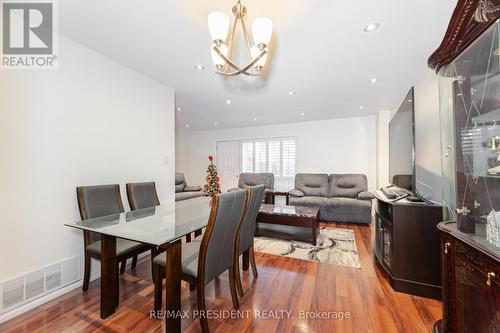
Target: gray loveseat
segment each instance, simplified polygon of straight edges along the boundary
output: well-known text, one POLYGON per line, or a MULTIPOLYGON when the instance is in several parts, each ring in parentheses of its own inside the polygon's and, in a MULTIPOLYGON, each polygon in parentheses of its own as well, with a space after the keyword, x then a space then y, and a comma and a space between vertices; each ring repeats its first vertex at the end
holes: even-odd
POLYGON ((328 221, 339 222, 367 224, 371 223, 371 202, 373 195, 367 191, 367 179, 365 175, 361 174, 297 174, 295 178, 295 189, 289 192, 290 196, 289 201, 289 205, 316 207, 320 207, 320 219, 328 221))
POLYGON ((201 187, 197 186, 188 186, 183 173, 175 173, 175 201, 180 201, 198 197, 204 196, 201 187))
POLYGON ((274 187, 274 174, 270 173, 240 173, 238 183, 238 188, 232 188, 227 191, 232 191, 241 189, 245 189, 249 187, 260 185, 265 185, 265 190, 272 190, 274 187))

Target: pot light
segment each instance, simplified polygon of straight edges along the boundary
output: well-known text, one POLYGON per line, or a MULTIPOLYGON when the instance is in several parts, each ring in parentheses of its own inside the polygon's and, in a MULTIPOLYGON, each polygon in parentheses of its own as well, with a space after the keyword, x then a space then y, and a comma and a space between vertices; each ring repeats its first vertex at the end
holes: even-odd
POLYGON ((188 124, 186 124, 186 128, 189 128, 191 126, 188 124))
POLYGON ((182 108, 181 107, 177 107, 176 110, 178 111, 182 111, 182 108))
POLYGON ((305 116, 305 113, 303 112, 302 111, 301 116, 305 116))
POLYGON ((227 101, 226 99, 226 104, 229 105, 233 102, 232 101, 228 99, 227 101))
POLYGON ((214 125, 217 126, 218 124, 218 122, 214 122, 214 125))
POLYGON ((372 32, 376 30, 380 27, 380 24, 376 22, 372 22, 363 28, 363 31, 366 32, 372 32))
POLYGON ((194 67, 195 69, 200 70, 204 70, 205 68, 205 66, 201 64, 196 64, 194 67))
POLYGON ((359 106, 359 109, 362 110, 364 109, 364 106, 360 105, 362 106, 359 106))
POLYGON ((377 78, 374 77, 370 79, 370 83, 373 84, 377 83, 377 78))
POLYGON ((257 119, 255 116, 253 120, 256 121, 257 119))
POLYGON ((288 95, 292 96, 295 95, 295 91, 290 91, 289 90, 288 95))

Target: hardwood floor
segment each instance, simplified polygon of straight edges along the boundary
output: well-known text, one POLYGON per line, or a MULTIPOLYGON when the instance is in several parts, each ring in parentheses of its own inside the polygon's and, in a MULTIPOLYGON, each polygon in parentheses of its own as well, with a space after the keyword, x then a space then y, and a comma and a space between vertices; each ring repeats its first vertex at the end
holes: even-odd
MULTIPOLYGON (((373 259, 372 244, 372 227, 328 224, 332 226, 354 230, 362 268, 357 269, 256 253, 259 277, 254 281, 251 271, 242 273, 244 296, 240 303, 240 310, 260 310, 260 319, 254 315, 237 319, 209 319, 210 332, 266 332, 384 332, 431 332, 433 323, 441 317, 441 303, 437 301, 394 292, 373 259), (301 319, 299 311, 349 312, 350 317, 345 319, 301 319), (265 310, 292 310, 291 318, 264 318, 265 310)), ((73 332, 104 332, 108 333, 129 332, 163 332, 163 320, 150 318, 150 312, 153 308, 153 287, 150 270, 149 256, 140 260, 135 272, 131 272, 129 266, 120 279, 120 303, 116 313, 106 320, 101 320, 99 314, 99 280, 92 282, 88 292, 82 293, 81 289, 77 289, 18 317, 0 325, 0 333, 73 332)), ((207 309, 216 310, 231 310, 231 298, 226 273, 206 287, 207 309)), ((196 292, 190 292, 188 284, 182 282, 182 310, 190 311, 196 309, 196 292)), ((187 318, 182 321, 184 332, 200 332, 199 320, 187 318)))

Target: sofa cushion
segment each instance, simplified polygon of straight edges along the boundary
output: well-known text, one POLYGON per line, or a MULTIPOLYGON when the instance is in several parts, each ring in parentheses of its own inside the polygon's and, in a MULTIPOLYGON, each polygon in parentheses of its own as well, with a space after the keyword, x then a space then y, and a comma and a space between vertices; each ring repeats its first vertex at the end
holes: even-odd
POLYGON ((289 193, 291 196, 299 197, 302 197, 306 194, 300 190, 294 189, 292 190, 290 190, 289 193))
POLYGON ((201 191, 197 191, 199 192, 180 192, 175 194, 175 201, 180 201, 198 197, 204 196, 204 193, 201 191))
POLYGON ((328 198, 327 207, 328 214, 329 216, 328 220, 333 221, 339 222, 356 223, 371 223, 371 200, 360 200, 348 198, 339 198, 331 197, 333 198, 328 198))
POLYGON ((270 173, 241 173, 239 177, 238 183, 238 187, 244 189, 254 186, 261 185, 265 185, 265 189, 274 189, 274 174, 270 173))
POLYGON ((183 191, 187 184, 186 183, 185 178, 183 173, 176 173, 175 176, 175 192, 178 193, 183 191))
POLYGON ((297 174, 295 178, 295 189, 302 191, 306 196, 327 197, 328 195, 328 174, 297 174))
POLYGON ((365 191, 359 193, 357 198, 360 200, 370 200, 374 199, 374 195, 371 192, 365 191))
POLYGON ((365 175, 361 174, 331 174, 329 177, 329 196, 334 197, 357 198, 357 196, 360 192, 367 191, 367 179, 365 175))
POLYGON ((185 192, 193 192, 200 191, 203 189, 199 186, 186 186, 184 189, 185 192))
POLYGON ((328 199, 324 197, 307 196, 301 197, 295 197, 291 196, 289 199, 289 204, 291 205, 300 206, 313 207, 317 207, 321 209, 321 207, 326 207, 327 205, 327 201, 328 199))

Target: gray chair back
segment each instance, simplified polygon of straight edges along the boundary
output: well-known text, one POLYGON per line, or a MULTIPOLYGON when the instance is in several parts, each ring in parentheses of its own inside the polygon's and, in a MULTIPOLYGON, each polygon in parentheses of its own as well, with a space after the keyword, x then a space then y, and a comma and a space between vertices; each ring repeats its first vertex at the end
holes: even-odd
POLYGON ((187 185, 184 174, 182 173, 176 173, 175 176, 175 193, 183 192, 185 187, 187 186, 187 185))
MULTIPOLYGON (((111 185, 85 186, 77 187, 77 197, 81 219, 85 220, 105 216, 122 213, 124 209, 120 193, 120 188, 118 184, 111 185)), ((95 233, 90 233, 90 236, 86 243, 90 244, 100 239, 99 235, 95 233)))
POLYGON ((329 183, 330 187, 329 192, 330 197, 337 197, 356 198, 360 192, 367 191, 367 179, 366 175, 362 174, 331 174, 329 177, 329 183))
POLYGON ((327 197, 328 195, 328 175, 326 174, 298 173, 300 174, 296 174, 295 181, 295 189, 302 191, 306 196, 327 197))
POLYGON ((254 186, 264 184, 266 189, 274 189, 274 174, 270 173, 241 173, 239 177, 238 183, 238 187, 244 189, 254 186))
POLYGON ((236 238, 236 233, 242 221, 246 214, 247 202, 247 191, 234 191, 214 196, 211 200, 214 200, 208 226, 202 240, 200 247, 200 255, 198 265, 198 278, 204 277, 205 284, 209 282, 231 267, 233 266, 234 250, 234 246, 236 238))
POLYGON ((239 238, 240 240, 239 250, 240 254, 246 251, 253 245, 256 226, 256 219, 264 197, 265 191, 265 185, 260 185, 249 188, 251 195, 246 216, 240 228, 239 238))
POLYGON ((131 210, 134 210, 159 206, 160 204, 157 194, 156 189, 155 182, 143 182, 139 183, 126 183, 127 196, 131 210))

